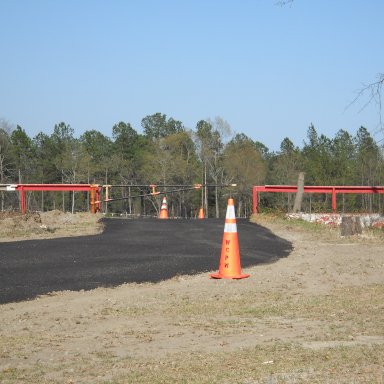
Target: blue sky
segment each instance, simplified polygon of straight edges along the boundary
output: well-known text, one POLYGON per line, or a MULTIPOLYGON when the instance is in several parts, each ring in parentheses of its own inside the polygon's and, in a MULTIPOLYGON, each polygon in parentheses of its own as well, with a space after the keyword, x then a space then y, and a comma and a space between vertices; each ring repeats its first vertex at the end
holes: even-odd
POLYGON ((87 130, 96 129, 111 137, 112 125, 120 121, 129 122, 138 132, 142 132, 140 122, 143 117, 160 112, 183 122, 186 127, 194 129, 198 120, 220 116, 228 122, 235 133, 243 133, 277 151, 283 138, 288 137, 301 148, 309 125, 313 123, 318 132, 332 138, 338 130, 345 129, 354 135, 360 126, 364 125, 378 142, 384 135, 379 129, 378 107, 372 104, 360 112, 364 99, 347 108, 363 84, 374 81, 378 73, 384 73, 384 58, 382 24, 384 0, 295 0, 292 6, 278 7, 275 0, 80 0, 0 0, 0 118, 21 126, 32 138, 41 131, 50 134, 55 124, 63 121, 72 126, 77 137, 87 130))

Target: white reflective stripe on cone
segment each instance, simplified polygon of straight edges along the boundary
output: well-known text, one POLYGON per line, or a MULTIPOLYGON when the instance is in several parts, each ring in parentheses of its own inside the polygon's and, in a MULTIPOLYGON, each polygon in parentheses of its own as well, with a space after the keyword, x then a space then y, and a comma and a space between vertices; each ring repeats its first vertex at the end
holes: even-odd
POLYGON ((236 218, 235 215, 235 210, 233 205, 228 205, 227 207, 226 218, 230 219, 234 219, 236 218))
POLYGON ((237 227, 236 223, 225 223, 224 232, 229 233, 236 233, 237 231, 237 227))

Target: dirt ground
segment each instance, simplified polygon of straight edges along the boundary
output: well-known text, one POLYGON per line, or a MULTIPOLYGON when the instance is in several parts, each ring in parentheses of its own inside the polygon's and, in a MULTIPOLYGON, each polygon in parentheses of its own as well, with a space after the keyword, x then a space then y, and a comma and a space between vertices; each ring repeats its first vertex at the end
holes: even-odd
POLYGON ((80 233, 83 236, 96 234, 102 232, 103 226, 99 221, 102 216, 101 214, 92 214, 83 212, 74 214, 64 212, 57 210, 47 212, 41 212, 29 213, 25 215, 15 212, 0 212, 0 242, 11 241, 17 241, 31 239, 43 239, 61 237, 79 236, 80 233))
MULTIPOLYGON (((0 383, 9 383, 269 383, 384 383, 384 243, 382 232, 365 232, 361 237, 340 238, 338 230, 275 218, 259 216, 256 220, 279 236, 293 242, 294 250, 288 257, 270 265, 261 265, 243 270, 252 277, 238 281, 209 279, 208 274, 181 276, 156 284, 126 284, 113 289, 100 288, 86 292, 57 292, 31 301, 0 305, 0 383)), ((61 234, 56 218, 55 230, 45 234, 51 236, 61 234)), ((92 219, 97 232, 101 227, 92 219)), ((46 219, 42 216, 39 225, 44 225, 46 219)))

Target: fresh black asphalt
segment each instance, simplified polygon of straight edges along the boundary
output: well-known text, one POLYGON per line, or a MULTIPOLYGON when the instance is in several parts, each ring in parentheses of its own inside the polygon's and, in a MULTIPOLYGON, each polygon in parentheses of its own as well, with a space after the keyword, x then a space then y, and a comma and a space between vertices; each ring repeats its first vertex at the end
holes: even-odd
MULTIPOLYGON (((54 291, 69 290, 88 290, 103 286, 109 287, 132 282, 157 282, 179 275, 192 274, 218 270, 224 226, 224 219, 189 220, 127 219, 104 219, 105 229, 102 234, 91 236, 0 243, 0 304, 25 300, 54 291)), ((283 257, 287 257, 292 249, 292 243, 276 236, 267 229, 238 218, 237 222, 242 269, 262 263, 271 263, 283 257)))

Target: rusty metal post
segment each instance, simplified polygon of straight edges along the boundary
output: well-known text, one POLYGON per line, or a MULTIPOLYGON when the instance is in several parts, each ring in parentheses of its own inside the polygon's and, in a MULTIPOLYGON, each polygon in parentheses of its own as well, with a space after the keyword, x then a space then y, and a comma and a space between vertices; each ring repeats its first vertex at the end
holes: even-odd
POLYGON ((90 191, 90 201, 91 209, 91 213, 96 213, 95 208, 96 208, 95 205, 95 189, 92 185, 90 191))
POLYGON ((94 213, 100 212, 100 187, 98 186, 97 185, 95 189, 96 193, 96 201, 97 199, 96 204, 95 211, 94 213))

